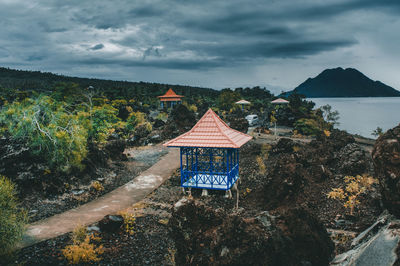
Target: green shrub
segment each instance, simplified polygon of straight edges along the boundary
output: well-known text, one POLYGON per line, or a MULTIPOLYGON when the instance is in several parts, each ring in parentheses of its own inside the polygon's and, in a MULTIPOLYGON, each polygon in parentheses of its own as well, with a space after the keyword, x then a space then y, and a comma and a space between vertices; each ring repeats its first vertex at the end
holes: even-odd
POLYGON ((15 139, 22 139, 29 145, 32 153, 43 157, 48 163, 51 168, 56 168, 63 171, 68 171, 71 166, 83 168, 82 161, 86 156, 87 152, 86 143, 87 145, 88 132, 87 128, 90 126, 90 122, 84 112, 79 112, 75 114, 68 110, 68 105, 64 102, 58 102, 47 96, 41 96, 35 99, 28 98, 21 102, 14 102, 3 107, 0 113, 0 121, 3 133, 5 132, 15 139))
POLYGON ((294 123, 294 129, 301 134, 306 135, 317 135, 321 134, 322 130, 320 127, 320 126, 316 120, 307 118, 301 118, 294 123))
MULTIPOLYGON (((30 147, 30 152, 35 155, 41 156, 51 168, 64 172, 68 172, 73 168, 82 170, 85 166, 81 163, 87 157, 87 142, 91 141, 99 145, 105 144, 112 133, 117 132, 124 132, 128 124, 117 117, 119 111, 111 105, 106 103, 99 105, 94 105, 85 103, 79 104, 73 104, 62 101, 58 101, 49 96, 41 95, 36 98, 27 98, 20 102, 14 102, 3 106, 0 113, 0 133, 6 134, 15 139, 22 140, 30 147)), ((140 113, 131 113, 139 117, 140 113)), ((131 130, 132 131, 137 124, 136 122, 131 130)), ((140 121, 140 117, 134 121, 140 121)))
POLYGON ((127 119, 126 124, 126 128, 129 132, 133 132, 137 126, 142 124, 146 122, 145 114, 141 112, 131 112, 127 119))
POLYGON ((16 243, 21 240, 27 220, 27 216, 25 211, 19 207, 17 201, 15 188, 13 183, 5 177, 1 176, 0 179, 0 256, 4 255, 10 252, 16 243))
POLYGON ((100 144, 104 144, 107 140, 110 135, 116 130, 116 124, 121 121, 117 116, 119 110, 108 104, 104 104, 100 106, 94 106, 91 112, 91 123, 89 132, 89 136, 96 142, 100 144))

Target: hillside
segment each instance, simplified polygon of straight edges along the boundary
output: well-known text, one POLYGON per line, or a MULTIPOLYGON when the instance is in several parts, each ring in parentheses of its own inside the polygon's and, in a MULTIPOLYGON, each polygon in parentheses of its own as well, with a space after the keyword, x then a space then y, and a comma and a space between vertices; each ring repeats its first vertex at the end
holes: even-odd
POLYGON ((76 83, 82 88, 93 87, 97 90, 101 91, 110 98, 138 98, 153 97, 164 94, 167 87, 173 87, 175 92, 189 97, 193 95, 200 95, 204 97, 214 97, 218 95, 218 91, 212 89, 195 87, 178 85, 172 85, 155 83, 139 82, 118 81, 87 78, 72 77, 37 71, 31 71, 17 70, 0 67, 0 88, 27 90, 32 90, 36 91, 41 90, 51 90, 55 88, 58 83, 76 83))
POLYGON ((286 93, 287 94, 296 93, 305 95, 305 96, 310 98, 315 97, 400 97, 400 92, 389 86, 379 81, 374 81, 355 69, 351 68, 344 69, 339 67, 334 69, 326 69, 317 76, 313 78, 309 78, 293 90, 286 93))

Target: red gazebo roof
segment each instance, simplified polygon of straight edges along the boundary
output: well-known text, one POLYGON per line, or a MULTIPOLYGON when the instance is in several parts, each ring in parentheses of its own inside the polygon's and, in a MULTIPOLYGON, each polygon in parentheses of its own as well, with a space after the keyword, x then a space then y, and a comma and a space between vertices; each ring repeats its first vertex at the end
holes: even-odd
POLYGON ((236 130, 232 129, 211 109, 209 109, 191 130, 165 143, 164 146, 173 147, 204 147, 227 148, 240 148, 244 144, 249 141, 252 137, 236 130))
POLYGON ((160 96, 157 97, 162 101, 179 101, 185 96, 178 95, 171 89, 169 89, 164 95, 160 96))

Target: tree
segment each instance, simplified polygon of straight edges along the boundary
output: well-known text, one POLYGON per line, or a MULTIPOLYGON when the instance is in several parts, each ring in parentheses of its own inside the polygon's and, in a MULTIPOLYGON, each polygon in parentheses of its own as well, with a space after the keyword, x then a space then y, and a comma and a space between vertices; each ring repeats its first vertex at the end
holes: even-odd
POLYGON ((240 94, 229 89, 223 89, 220 94, 218 98, 218 105, 219 109, 227 111, 231 110, 233 107, 235 102, 239 100, 240 100, 241 97, 240 94))
POLYGON ((339 118, 339 113, 337 110, 333 111, 332 112, 332 107, 328 104, 326 105, 320 107, 320 108, 322 111, 323 117, 325 121, 329 123, 333 126, 335 125, 339 125, 339 123, 338 121, 340 117, 339 118))
POLYGON ((381 127, 377 127, 373 132, 374 133, 371 133, 373 136, 378 137, 382 135, 383 135, 383 129, 381 127))

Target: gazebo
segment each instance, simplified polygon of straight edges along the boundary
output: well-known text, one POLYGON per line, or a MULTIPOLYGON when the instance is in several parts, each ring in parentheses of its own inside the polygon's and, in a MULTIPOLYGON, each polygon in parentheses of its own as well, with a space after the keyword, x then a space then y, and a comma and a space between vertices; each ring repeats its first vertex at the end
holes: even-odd
POLYGON ((253 137, 230 128, 216 113, 209 109, 191 130, 164 144, 164 146, 171 147, 180 147, 181 175, 181 186, 185 188, 196 188, 222 190, 230 190, 239 177, 239 148, 253 137))
POLYGON ((160 107, 162 108, 166 107, 169 108, 181 103, 181 98, 185 97, 184 96, 178 95, 171 89, 170 89, 163 95, 158 97, 160 100, 160 107))
POLYGON ((250 105, 250 102, 243 99, 234 103, 237 104, 241 105, 241 109, 243 110, 244 109, 244 105, 250 105))

